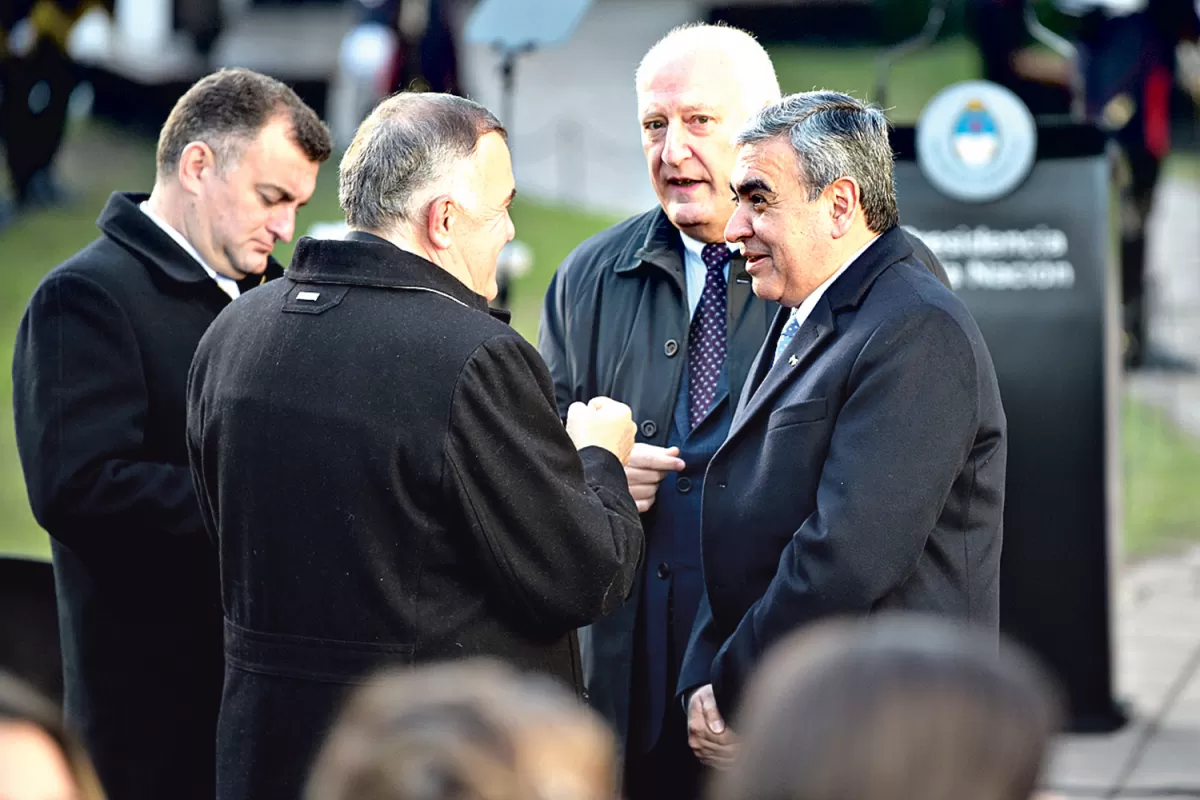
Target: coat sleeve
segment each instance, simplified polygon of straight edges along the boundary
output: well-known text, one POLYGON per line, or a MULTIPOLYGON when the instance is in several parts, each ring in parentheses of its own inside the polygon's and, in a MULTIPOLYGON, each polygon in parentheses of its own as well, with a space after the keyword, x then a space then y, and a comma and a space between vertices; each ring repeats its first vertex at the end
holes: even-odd
POLYGON ((593 446, 577 452, 554 408, 548 373, 533 347, 514 334, 489 340, 474 352, 460 375, 453 398, 447 442, 446 477, 451 502, 464 511, 466 526, 478 543, 488 577, 502 597, 538 627, 563 633, 590 623, 623 603, 630 593, 644 547, 640 520, 619 460, 607 451, 593 446))
MULTIPOLYGON (((140 460, 148 400, 135 333, 122 308, 104 288, 89 279, 69 272, 47 278, 34 294, 19 327, 13 361, 13 395, 17 441, 32 511, 41 526, 70 546, 88 546, 88 531, 158 531, 177 536, 204 535, 188 466, 140 460)), ((94 543, 109 548, 114 542, 94 543)))
POLYGON ((681 667, 678 681, 675 691, 677 697, 684 697, 693 690, 711 682, 711 665, 722 644, 714 622, 707 588, 706 587, 700 601, 681 667))
POLYGON ((851 371, 845 402, 838 415, 818 484, 816 509, 800 526, 780 556, 776 572, 764 595, 749 609, 713 660, 712 675, 718 706, 727 713, 735 709, 747 675, 773 641, 810 621, 835 614, 865 613, 911 575, 972 448, 978 424, 978 366, 972 342, 958 322, 942 309, 926 307, 887 319, 869 338, 851 371))

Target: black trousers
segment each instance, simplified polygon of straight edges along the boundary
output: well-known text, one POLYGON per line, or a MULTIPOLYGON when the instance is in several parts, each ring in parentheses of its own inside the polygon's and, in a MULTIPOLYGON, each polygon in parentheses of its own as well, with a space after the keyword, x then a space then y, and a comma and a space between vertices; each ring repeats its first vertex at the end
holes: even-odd
MULTIPOLYGON (((627 800, 697 800, 702 792, 705 769, 688 745, 686 714, 678 698, 667 702, 666 713, 658 740, 647 750, 642 750, 636 736, 630 736, 631 751, 626 754, 624 783, 627 800)), ((659 687, 660 691, 672 691, 678 680, 678 670, 684 653, 676 652, 674 631, 667 630, 667 687, 659 687)), ((635 668, 635 678, 631 701, 631 720, 639 719, 637 704, 647 702, 645 694, 649 689, 635 668)), ((639 614, 637 643, 643 642, 641 630, 645 622, 640 609, 639 614)), ((668 619, 674 620, 674 592, 669 597, 668 619)), ((635 660, 646 658, 640 646, 635 646, 635 660)))

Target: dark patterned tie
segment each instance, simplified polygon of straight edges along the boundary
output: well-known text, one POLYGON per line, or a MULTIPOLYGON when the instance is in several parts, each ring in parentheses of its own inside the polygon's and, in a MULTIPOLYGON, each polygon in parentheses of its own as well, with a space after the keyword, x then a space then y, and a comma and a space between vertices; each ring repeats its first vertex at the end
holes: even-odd
POLYGON ((727 340, 727 300, 725 266, 730 261, 730 252, 726 244, 706 244, 702 251, 702 258, 707 268, 705 284, 691 322, 688 345, 689 391, 689 424, 692 429, 705 417, 712 405, 726 352, 727 340))

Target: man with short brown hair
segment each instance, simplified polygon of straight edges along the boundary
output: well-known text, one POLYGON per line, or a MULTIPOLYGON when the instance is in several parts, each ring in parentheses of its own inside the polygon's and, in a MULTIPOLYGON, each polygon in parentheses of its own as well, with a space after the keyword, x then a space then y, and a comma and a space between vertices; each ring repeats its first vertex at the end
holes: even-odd
POLYGON ((215 554, 206 536, 190 475, 185 444, 185 387, 192 354, 211 321, 234 297, 283 272, 269 256, 276 241, 292 239, 297 211, 314 191, 318 167, 331 153, 329 134, 314 113, 285 84, 247 70, 224 70, 201 79, 178 101, 161 133, 156 181, 151 195, 113 193, 97 222, 103 236, 50 272, 35 291, 20 325, 13 360, 13 395, 17 441, 33 513, 52 538, 63 653, 66 714, 93 756, 107 795, 120 800, 214 797, 215 731, 223 678, 222 637, 215 554))

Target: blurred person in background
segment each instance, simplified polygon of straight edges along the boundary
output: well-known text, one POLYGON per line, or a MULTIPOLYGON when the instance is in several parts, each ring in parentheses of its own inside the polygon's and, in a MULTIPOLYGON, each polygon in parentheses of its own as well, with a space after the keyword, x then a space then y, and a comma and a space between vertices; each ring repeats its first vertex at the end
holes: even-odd
MULTIPOLYGON (((674 699, 676 682, 701 595, 700 513, 707 463, 725 438, 746 378, 779 306, 752 294, 743 255, 724 241, 724 230, 736 205, 730 198, 729 177, 736 155, 731 136, 754 113, 781 96, 770 55, 749 33, 729 26, 690 24, 671 31, 645 54, 635 76, 641 135, 649 176, 661 205, 613 226, 579 245, 560 265, 546 293, 538 344, 554 379, 559 412, 564 417, 570 404, 603 392, 631 405, 641 432, 626 472, 648 533, 646 565, 630 602, 580 634, 590 701, 614 726, 625 751, 625 790, 632 799, 696 796, 701 766, 687 745, 683 709, 674 699)), ((941 265, 916 239, 906 235, 933 272, 946 281, 941 265)))
POLYGON ((13 0, 0 6, 0 142, 4 147, 13 194, 12 209, 0 209, 0 228, 13 215, 29 210, 62 204, 68 197, 52 174, 53 162, 62 144, 68 118, 68 101, 77 81, 76 68, 68 54, 68 39, 75 24, 88 12, 97 8, 111 9, 112 1, 92 0, 13 0))
POLYGON ((1070 114, 1072 101, 1072 66, 1068 61, 1035 45, 1027 26, 1025 14, 1028 0, 968 0, 967 9, 968 28, 980 51, 984 79, 998 84, 1014 92, 1025 104, 1034 116, 1066 116, 1070 114))
POLYGON ((602 719, 558 683, 539 675, 520 673, 501 663, 481 659, 457 664, 442 664, 383 673, 351 696, 323 747, 308 783, 305 800, 613 800, 617 795, 614 737, 602 719))
POLYGON ((33 515, 51 537, 62 650, 66 717, 92 755, 107 793, 121 800, 214 797, 216 723, 223 677, 222 634, 215 551, 205 532, 187 460, 185 392, 189 363, 204 331, 231 300, 283 272, 270 255, 276 241, 292 239, 297 211, 314 191, 318 167, 332 152, 328 131, 313 112, 286 85, 256 72, 227 69, 201 79, 178 100, 159 136, 155 185, 150 195, 114 192, 96 222, 102 236, 46 275, 34 292, 17 331, 12 372, 16 439, 33 515))
POLYGON ((515 233, 508 209, 516 191, 504 129, 491 111, 455 95, 406 92, 385 99, 363 123, 339 165, 340 199, 350 231, 344 240, 301 239, 284 279, 255 291, 220 314, 199 345, 188 381, 188 448, 205 522, 218 541, 226 631, 226 678, 218 735, 218 797, 222 800, 293 797, 346 688, 377 667, 488 655, 555 677, 571 688, 581 688, 576 631, 626 600, 643 551, 642 528, 622 471, 635 437, 628 407, 600 397, 570 407, 565 428, 555 409, 550 378, 536 350, 487 306, 496 295, 496 256, 515 233))
POLYGON ((1170 151, 1172 91, 1177 81, 1200 104, 1200 65, 1181 72, 1180 58, 1200 59, 1196 46, 1200 30, 1200 3, 1195 0, 1054 0, 1055 7, 1068 16, 1077 54, 1077 64, 1031 44, 1025 20, 1029 0, 970 0, 968 17, 983 60, 984 78, 1009 88, 1021 98, 1035 115, 1064 115, 1070 113, 1075 86, 1082 94, 1082 112, 1086 119, 1107 132, 1118 145, 1121 157, 1116 181, 1120 191, 1120 260, 1125 364, 1132 368, 1191 369, 1195 367, 1169 352, 1150 345, 1146 268, 1146 228, 1163 162, 1170 151))
POLYGON ((1131 367, 1194 369, 1192 365, 1161 348, 1149 346, 1146 267, 1147 251, 1147 224, 1163 163, 1171 148, 1171 96, 1178 74, 1177 49, 1182 42, 1195 42, 1200 35, 1200 4, 1195 0, 1054 0, 1058 9, 1077 18, 1075 37, 1087 119, 1109 133, 1121 148, 1124 169, 1119 181, 1121 187, 1120 244, 1121 283, 1125 337, 1125 362, 1131 367))
POLYGON ((76 738, 64 727, 58 707, 27 684, 0 670, 0 798, 7 800, 103 800, 104 796, 85 750, 76 738))
POLYGON ((1060 696, 1041 667, 1020 648, 1003 641, 998 651, 996 636, 933 618, 887 614, 865 621, 826 621, 792 634, 775 645, 752 680, 736 723, 743 738, 741 753, 730 770, 717 776, 709 794, 710 800, 1028 800, 1035 795, 1061 715, 1060 696))
POLYGON ((452 0, 354 0, 360 12, 360 25, 380 25, 397 36, 397 47, 394 52, 389 78, 384 86, 385 94, 408 89, 457 94, 461 92, 459 80, 452 0))

